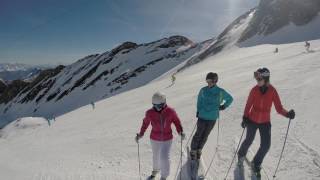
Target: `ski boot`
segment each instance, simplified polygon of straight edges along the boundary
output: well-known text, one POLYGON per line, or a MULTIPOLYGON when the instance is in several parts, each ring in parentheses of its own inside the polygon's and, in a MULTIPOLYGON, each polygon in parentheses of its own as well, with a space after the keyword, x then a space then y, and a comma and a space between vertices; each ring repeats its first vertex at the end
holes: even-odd
POLYGON ((245 157, 242 157, 238 156, 238 164, 237 162, 238 166, 238 167, 243 168, 244 167, 243 163, 244 165, 245 157))
POLYGON ((156 176, 157 175, 159 171, 154 171, 156 170, 152 171, 151 177, 150 175, 148 179, 149 180, 155 180, 156 176))
POLYGON ((190 152, 190 156, 191 160, 190 163, 191 179, 194 180, 198 177, 197 176, 199 164, 198 161, 199 163, 198 156, 198 151, 194 150, 191 150, 190 152))
POLYGON ((254 165, 256 164, 253 162, 251 163, 252 167, 252 170, 254 174, 257 178, 257 179, 261 179, 261 166, 254 165))

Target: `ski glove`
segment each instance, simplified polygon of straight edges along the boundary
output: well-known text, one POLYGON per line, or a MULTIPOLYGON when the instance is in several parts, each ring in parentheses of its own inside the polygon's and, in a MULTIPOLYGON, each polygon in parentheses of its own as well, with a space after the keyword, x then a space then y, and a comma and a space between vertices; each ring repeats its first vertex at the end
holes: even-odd
POLYGON ((185 136, 186 137, 185 133, 181 132, 180 135, 182 140, 185 140, 185 136))
POLYGON ((248 117, 244 116, 243 115, 243 120, 241 124, 242 129, 243 128, 246 128, 250 121, 250 119, 248 117))
POLYGON ((220 105, 219 110, 223 111, 224 110, 226 109, 225 105, 220 105))
POLYGON ((143 136, 137 133, 135 139, 136 143, 139 143, 139 141, 143 136))
POLYGON ((286 117, 290 119, 294 119, 295 117, 295 112, 292 108, 287 114, 286 117))

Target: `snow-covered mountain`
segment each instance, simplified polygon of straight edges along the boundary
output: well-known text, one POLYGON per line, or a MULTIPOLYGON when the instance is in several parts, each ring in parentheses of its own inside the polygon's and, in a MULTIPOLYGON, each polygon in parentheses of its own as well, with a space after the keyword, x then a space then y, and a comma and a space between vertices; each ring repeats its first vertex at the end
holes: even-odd
POLYGON ((198 45, 186 38, 181 36, 172 36, 172 37, 145 44, 138 44, 131 42, 126 42, 111 50, 104 53, 91 55, 79 60, 75 63, 67 66, 60 66, 56 68, 43 71, 40 74, 33 82, 15 81, 8 86, 7 91, 3 92, 0 98, 0 127, 17 118, 27 116, 39 116, 48 118, 52 118, 73 110, 80 107, 129 90, 146 84, 183 62, 206 45, 202 43, 198 45))
POLYGON ((215 42, 214 42, 201 53, 191 58, 181 70, 205 59, 210 56, 219 52, 223 49, 227 49, 235 46, 244 47, 248 47, 263 44, 281 44, 305 41, 319 39, 320 35, 319 27, 320 27, 320 0, 261 0, 258 6, 252 9, 239 17, 234 21, 217 37, 215 42))
POLYGON ((260 4, 255 10, 254 14, 247 28, 242 32, 239 42, 243 46, 252 46, 260 44, 278 44, 311 40, 318 39, 320 38, 320 33, 319 29, 320 25, 320 1, 318 0, 261 0, 260 4))
MULTIPOLYGON (((205 78, 207 72, 212 71, 219 73, 219 80, 218 84, 232 94, 234 101, 230 108, 220 113, 220 142, 217 155, 209 172, 208 180, 223 179, 234 155, 235 139, 240 137, 242 130, 240 125, 246 100, 250 90, 256 83, 253 77, 253 71, 260 67, 265 66, 271 70, 271 82, 277 89, 285 108, 292 108, 296 110, 297 116, 292 122, 287 143, 276 180, 317 180, 320 176, 320 143, 319 139, 320 125, 319 96, 320 80, 320 40, 312 41, 314 53, 306 53, 302 42, 282 45, 262 45, 253 47, 228 49, 197 64, 176 75, 177 79, 176 84, 168 88, 170 75, 141 87, 109 98, 96 103, 94 110, 91 105, 84 106, 74 111, 58 117, 49 125, 44 118, 23 118, 13 122, 0 131, 0 179, 24 180, 138 180, 138 168, 137 145, 134 140, 135 133, 139 130, 146 110, 151 107, 151 96, 156 91, 163 91, 167 96, 168 104, 175 108, 182 121, 185 132, 189 137, 196 122, 196 98, 200 88, 206 85, 205 78), (282 50, 276 55, 270 50, 276 47, 282 50)), ((264 169, 271 180, 281 151, 288 120, 272 110, 272 143, 271 148, 263 163, 264 169)), ((144 137, 140 142, 141 167, 143 180, 152 172, 152 156, 149 138, 150 126, 144 137)), ((180 173, 180 139, 175 132, 171 153, 171 173, 168 180, 176 180, 175 175, 180 173)), ((209 137, 203 152, 204 165, 208 166, 216 148, 217 125, 209 137)), ((254 179, 249 170, 245 170, 242 178, 234 163, 227 180, 254 179)), ((186 150, 183 148, 183 180, 188 180, 186 166, 186 150)), ((259 145, 258 133, 256 139, 250 150, 256 152, 259 145)), ((268 179, 263 175, 262 180, 268 179)), ((185 140, 183 146, 187 145, 185 140)))

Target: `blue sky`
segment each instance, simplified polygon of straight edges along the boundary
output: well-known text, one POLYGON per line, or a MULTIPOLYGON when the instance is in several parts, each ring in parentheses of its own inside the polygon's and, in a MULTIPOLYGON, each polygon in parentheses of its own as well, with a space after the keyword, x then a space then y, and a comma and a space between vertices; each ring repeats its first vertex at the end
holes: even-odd
POLYGON ((183 35, 194 41, 200 41, 208 39, 218 35, 228 24, 241 14, 258 4, 258 0, 0 0, 0 63, 9 62, 13 63, 17 62, 29 64, 46 64, 71 63, 84 56, 91 54, 104 52, 125 41, 131 41, 139 43, 149 42, 173 35, 183 35))

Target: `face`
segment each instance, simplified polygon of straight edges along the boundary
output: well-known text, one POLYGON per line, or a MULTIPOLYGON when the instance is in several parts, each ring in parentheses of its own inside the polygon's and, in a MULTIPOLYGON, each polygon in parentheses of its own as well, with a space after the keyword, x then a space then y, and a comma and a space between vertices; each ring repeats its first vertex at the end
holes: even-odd
POLYGON ((263 78, 259 77, 256 78, 258 86, 261 87, 265 85, 265 80, 263 78))
POLYGON ((163 103, 161 104, 153 104, 153 107, 158 111, 160 111, 164 108, 165 104, 163 103))
POLYGON ((206 82, 207 82, 209 87, 213 87, 216 83, 212 80, 211 79, 207 79, 206 82))

